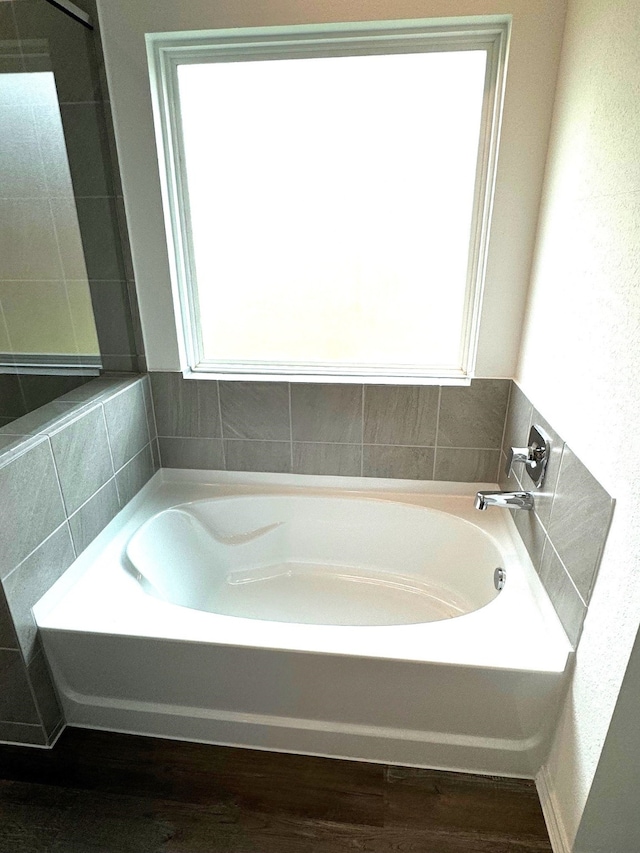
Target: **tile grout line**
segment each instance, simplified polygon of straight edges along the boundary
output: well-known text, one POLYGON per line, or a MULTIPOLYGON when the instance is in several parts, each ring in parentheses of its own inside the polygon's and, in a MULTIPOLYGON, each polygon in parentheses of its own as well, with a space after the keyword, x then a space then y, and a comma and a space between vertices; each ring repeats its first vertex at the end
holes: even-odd
POLYGON ((69 526, 69 520, 65 512, 65 520, 59 525, 49 534, 34 548, 15 566, 0 580, 0 584, 4 587, 4 582, 29 559, 35 554, 35 552, 51 539, 56 534, 64 527, 68 528, 69 537, 72 545, 72 549, 74 552, 74 557, 77 557, 73 543, 69 526))
MULTIPOLYGON (((44 722, 44 717, 41 711, 37 696, 29 671, 29 666, 26 661, 24 654, 20 648, 25 670, 26 678, 33 703, 40 722, 40 727, 46 739, 48 739, 48 734, 44 722)), ((31 663, 35 661, 39 655, 43 656, 43 652, 40 647, 33 657, 31 663)), ((60 708, 59 701, 57 706, 60 708)))
POLYGON ((69 522, 74 517, 92 500, 101 492, 113 481, 116 489, 116 493, 118 500, 118 504, 120 504, 119 492, 117 486, 115 473, 101 486, 86 500, 68 517, 69 522))
POLYGON ((555 547, 550 537, 547 536, 545 540, 545 544, 543 548, 543 557, 546 550, 547 544, 549 544, 561 566, 565 574, 569 580, 576 594, 579 598, 585 608, 589 606, 575 584, 572 577, 555 547))
POLYGON ((215 380, 217 390, 218 408, 218 414, 220 425, 220 436, 222 455, 222 460, 223 470, 227 470, 226 452, 223 419, 222 415, 221 392, 220 384, 219 380, 215 380))
POLYGON ((147 418, 149 433, 150 445, 158 436, 158 432, 155 411, 155 406, 153 398, 150 376, 147 372, 144 381, 148 390, 152 420, 153 424, 153 432, 155 439, 151 437, 151 429, 149 428, 148 417, 147 418))
POLYGON ((361 386, 361 429, 360 452, 360 476, 364 478, 364 432, 365 410, 365 386, 363 382, 361 386))
MULTIPOLYGON (((367 447, 421 449, 436 449, 435 445, 388 444, 384 443, 366 442, 362 446, 367 447)), ((346 442, 304 440, 300 439, 293 442, 297 444, 361 447, 360 442, 346 442)), ((289 439, 277 439, 243 438, 234 437, 223 439, 227 442, 276 443, 281 444, 289 443, 289 439)), ((444 451, 468 451, 494 453, 500 454, 500 449, 493 447, 471 447, 453 446, 451 447, 440 447, 444 451)), ((218 441, 222 439, 193 436, 168 435, 158 434, 159 439, 187 441, 218 441)))
MULTIPOLYGON (((53 463, 54 471, 64 514, 67 523, 70 517, 64 497, 57 465, 50 436, 46 434, 46 440, 48 444, 51 457, 53 463)), ((78 556, 75 546, 75 542, 73 542, 73 537, 71 537, 73 550, 76 557, 78 556)))
POLYGON ((440 414, 442 391, 442 386, 439 386, 438 391, 438 396, 436 418, 436 426, 434 440, 434 449, 433 472, 433 480, 435 480, 438 448, 439 429, 440 421, 440 414))
MULTIPOLYGON (((102 413, 107 439, 107 444, 111 461, 112 471, 113 471, 112 478, 109 478, 108 482, 113 478, 115 482, 116 494, 119 506, 121 507, 121 503, 120 494, 117 482, 116 475, 115 464, 107 420, 106 419, 106 414, 103 403, 101 403, 102 413)), ((104 483, 88 500, 89 500, 97 494, 99 490, 108 484, 104 483)), ((87 502, 86 500, 76 511, 76 512, 84 506, 87 502)))
POLYGON ((151 402, 156 430, 156 437, 158 456, 159 467, 162 468, 162 458, 159 433, 157 426, 156 409, 156 402, 153 390, 153 384, 151 380, 151 374, 147 373, 149 384, 151 402))
POLYGON ((289 382, 287 383, 288 389, 288 398, 289 420, 289 431, 290 453, 290 469, 293 474, 294 468, 293 445, 293 436, 292 413, 292 396, 291 383, 289 382))
POLYGON ((514 385, 513 380, 510 380, 508 397, 505 412, 502 434, 500 445, 500 452, 498 460, 498 465, 496 473, 496 481, 499 485, 502 467, 502 452, 503 454, 505 449, 506 429, 510 408, 513 389, 514 385))

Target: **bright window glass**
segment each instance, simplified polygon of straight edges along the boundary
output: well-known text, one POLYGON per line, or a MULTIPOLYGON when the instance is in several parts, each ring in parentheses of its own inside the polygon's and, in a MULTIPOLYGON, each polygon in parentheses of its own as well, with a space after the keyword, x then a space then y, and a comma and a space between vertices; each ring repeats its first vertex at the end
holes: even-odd
POLYGON ((177 74, 191 244, 192 282, 203 362, 224 368, 234 363, 271 371, 275 367, 352 372, 362 369, 423 369, 426 373, 461 370, 473 287, 468 274, 487 55, 485 49, 400 54, 178 64, 177 74))

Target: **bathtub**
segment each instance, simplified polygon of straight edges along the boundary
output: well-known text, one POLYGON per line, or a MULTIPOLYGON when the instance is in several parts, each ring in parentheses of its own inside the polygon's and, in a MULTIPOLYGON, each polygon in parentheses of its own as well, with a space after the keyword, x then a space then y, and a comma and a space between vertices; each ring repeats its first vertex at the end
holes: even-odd
POLYGON ((509 514, 498 509, 480 514, 472 508, 476 485, 361 479, 165 470, 158 472, 37 604, 34 611, 68 724, 213 743, 482 773, 533 777, 545 757, 572 648, 536 575, 509 514))

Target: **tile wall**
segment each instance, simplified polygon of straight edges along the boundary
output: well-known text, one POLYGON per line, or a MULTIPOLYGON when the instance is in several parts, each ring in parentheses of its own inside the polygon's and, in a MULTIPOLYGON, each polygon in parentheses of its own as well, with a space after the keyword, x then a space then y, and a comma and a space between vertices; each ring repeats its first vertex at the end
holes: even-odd
POLYGON ((477 379, 468 387, 413 386, 256 382, 186 380, 178 373, 151 373, 151 379, 162 465, 168 467, 250 471, 488 482, 496 482, 510 387, 510 380, 477 379))
POLYGON ((572 642, 577 645, 612 518, 614 501, 570 448, 532 404, 516 384, 512 383, 501 457, 499 480, 501 488, 532 490, 535 496, 535 512, 512 511, 515 523, 538 573, 572 642), (541 425, 551 437, 552 451, 543 487, 540 491, 535 489, 522 464, 516 464, 510 478, 505 473, 507 449, 512 446, 526 447, 531 424, 541 425))
POLYGON ((63 720, 30 609, 158 468, 156 435, 148 376, 133 378, 100 378, 0 429, 0 740, 47 746, 55 738, 63 720))

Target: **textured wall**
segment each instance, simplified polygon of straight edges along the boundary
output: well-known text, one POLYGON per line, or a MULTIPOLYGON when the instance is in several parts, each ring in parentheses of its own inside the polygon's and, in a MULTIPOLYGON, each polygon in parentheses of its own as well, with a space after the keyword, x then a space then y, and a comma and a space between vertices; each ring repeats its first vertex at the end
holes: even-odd
MULTIPOLYGON (((638 280, 640 265, 640 54, 640 8, 635 0, 572 0, 569 6, 530 296, 519 370, 521 387, 544 413, 617 501, 615 515, 585 624, 571 686, 548 765, 555 803, 568 843, 573 842, 596 769, 638 627, 640 608, 640 513, 638 425, 640 421, 640 290, 638 280)), ((590 851, 589 840, 581 833, 579 850, 590 851)), ((629 849, 623 845, 606 847, 607 853, 629 849)))

